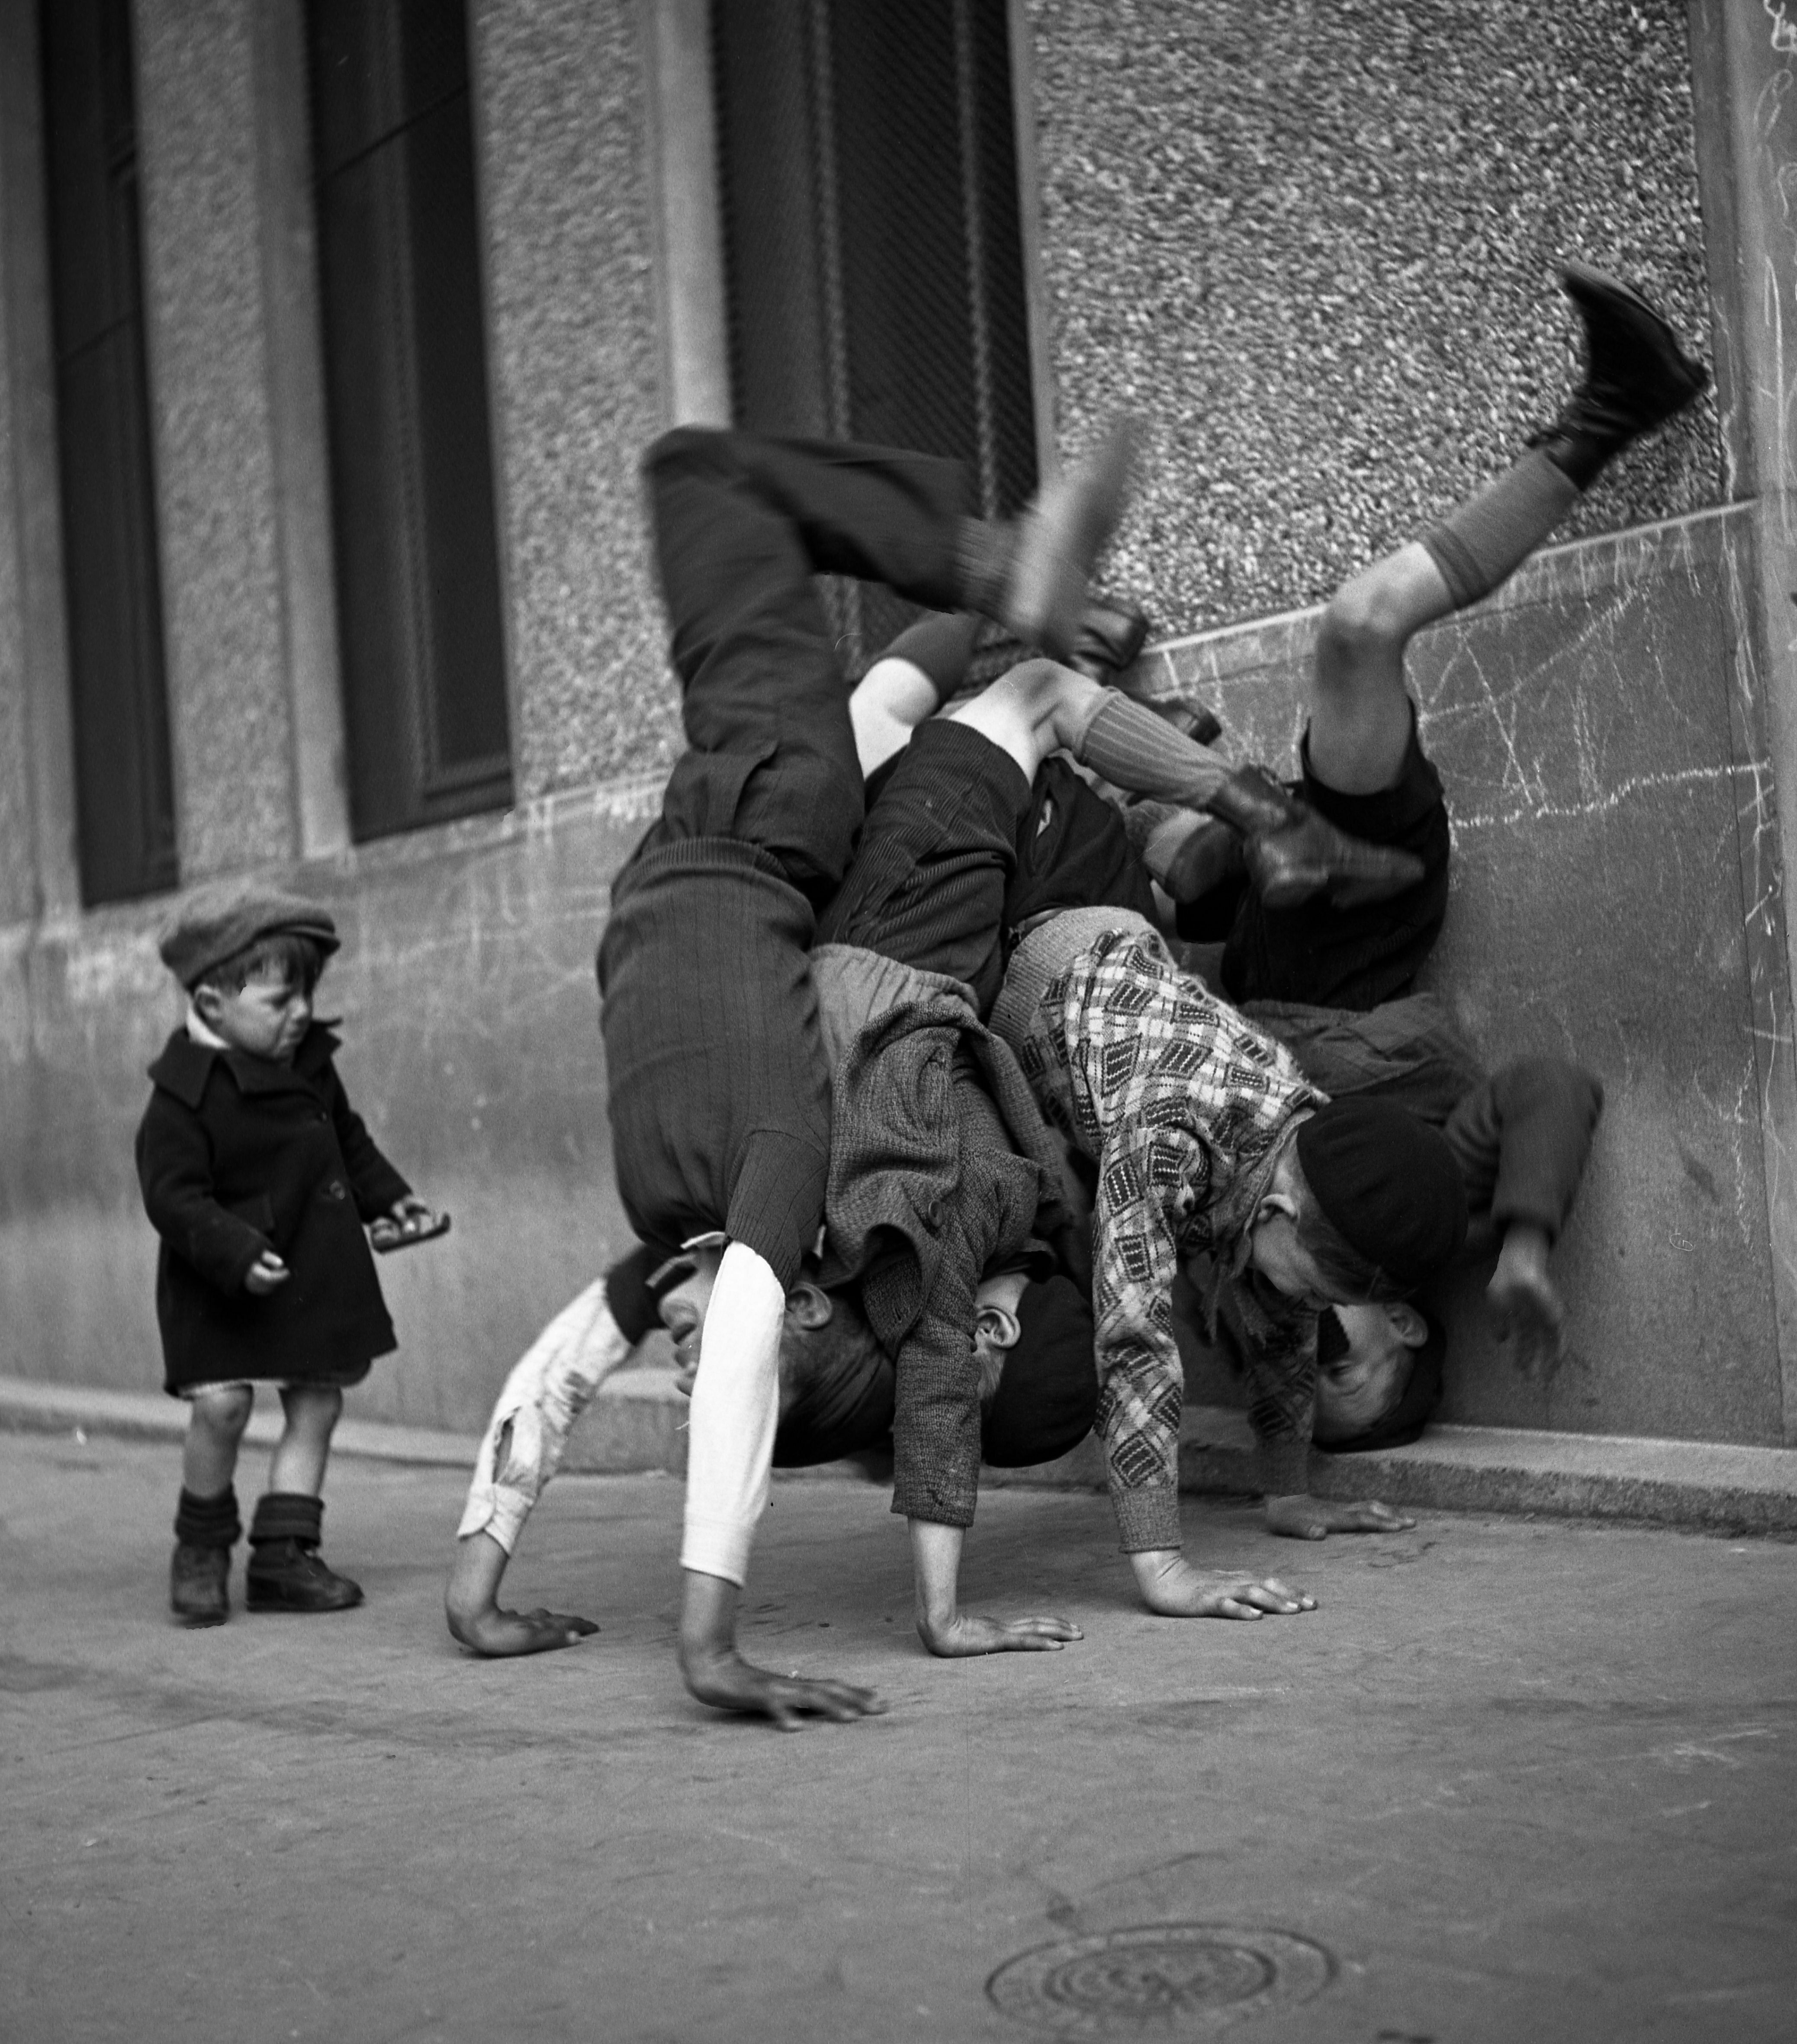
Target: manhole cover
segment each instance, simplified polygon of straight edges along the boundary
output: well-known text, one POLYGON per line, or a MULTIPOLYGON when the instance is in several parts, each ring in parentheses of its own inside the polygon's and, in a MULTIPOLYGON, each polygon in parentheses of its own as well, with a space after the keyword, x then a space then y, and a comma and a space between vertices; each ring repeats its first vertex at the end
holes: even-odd
POLYGON ((1286 1932, 1204 1924, 1158 1924, 1046 1945, 1024 1953, 996 1969, 987 1983, 987 1995, 1000 2012, 1066 2038, 1092 2039, 1202 2033, 1249 2016, 1307 2002, 1330 1983, 1334 1963, 1323 1947, 1286 1932))

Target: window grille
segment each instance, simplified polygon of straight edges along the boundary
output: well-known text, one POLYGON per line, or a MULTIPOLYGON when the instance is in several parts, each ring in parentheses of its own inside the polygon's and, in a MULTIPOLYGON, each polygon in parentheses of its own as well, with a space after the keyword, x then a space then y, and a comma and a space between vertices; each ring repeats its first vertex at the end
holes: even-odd
MULTIPOLYGON (((712 0, 711 17, 734 417, 752 431, 862 440, 957 456, 968 465, 976 498, 967 509, 989 517, 1015 512, 1036 487, 1037 471, 1006 0, 712 0)), ((852 673, 915 613, 884 592, 847 585, 831 594, 852 673)))

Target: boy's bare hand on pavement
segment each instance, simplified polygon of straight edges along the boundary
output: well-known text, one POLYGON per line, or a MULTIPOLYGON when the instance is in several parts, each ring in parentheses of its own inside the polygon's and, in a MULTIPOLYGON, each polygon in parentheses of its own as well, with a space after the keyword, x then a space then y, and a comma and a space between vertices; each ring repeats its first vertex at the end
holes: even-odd
POLYGON ((1414 1528, 1415 1520, 1377 1500, 1336 1501, 1320 1500, 1305 1493, 1268 1497, 1265 1506, 1265 1523, 1269 1531, 1286 1538, 1319 1540, 1332 1532, 1392 1532, 1414 1528))
POLYGON ((1200 1570, 1188 1564, 1177 1550, 1150 1550, 1131 1554, 1130 1558, 1142 1595, 1150 1610, 1162 1616, 1257 1619, 1264 1615, 1292 1615, 1317 1608, 1315 1597, 1296 1592, 1277 1578, 1258 1579, 1236 1572, 1200 1570))
POLYGON ((450 1619, 451 1629, 459 1640, 479 1654, 490 1658, 509 1658, 569 1646, 599 1631, 597 1624, 583 1617, 539 1608, 524 1614, 496 1608, 450 1619))
POLYGON ((955 1612, 946 1619, 931 1619, 920 1612, 917 1630, 931 1654, 943 1658, 972 1657, 1001 1652, 1058 1650, 1064 1643, 1084 1639, 1082 1631, 1067 1619, 1050 1616, 1029 1617, 1008 1622, 955 1612))
POLYGON ((807 1717, 822 1717, 841 1723, 862 1716, 884 1714, 889 1707, 875 1692, 842 1681, 800 1677, 796 1671, 785 1678, 745 1661, 738 1652, 731 1651, 717 1656, 682 1654, 682 1669, 689 1691, 699 1700, 717 1708, 769 1717, 780 1731, 799 1731, 807 1717))

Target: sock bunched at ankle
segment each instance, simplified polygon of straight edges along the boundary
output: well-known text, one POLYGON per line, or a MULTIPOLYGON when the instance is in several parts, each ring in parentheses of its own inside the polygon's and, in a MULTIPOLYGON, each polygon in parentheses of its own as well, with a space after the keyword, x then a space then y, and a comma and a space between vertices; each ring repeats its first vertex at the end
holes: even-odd
POLYGON ((258 1500, 248 1536, 252 1547, 283 1540, 293 1540, 303 1546, 317 1547, 321 1538, 323 1505, 321 1498, 302 1494, 269 1493, 258 1500))
POLYGON ((1200 806, 1228 777, 1228 769, 1220 757, 1193 742, 1153 709, 1113 690, 1103 693, 1074 750, 1076 757, 1114 786, 1193 808, 1200 806))
POLYGON ((173 1530, 178 1542, 196 1547, 229 1549, 243 1531, 234 1488, 228 1485, 223 1493, 213 1497, 200 1497, 183 1488, 181 1492, 173 1530))
POLYGON ((926 614, 900 633, 877 656, 878 659, 897 659, 907 661, 926 674, 939 701, 946 701, 965 685, 981 620, 968 613, 926 614))
POLYGON ((1545 454, 1531 450, 1504 474, 1460 505, 1444 521, 1420 538, 1440 571, 1457 608, 1465 608, 1498 588, 1565 518, 1581 494, 1577 486, 1545 454))

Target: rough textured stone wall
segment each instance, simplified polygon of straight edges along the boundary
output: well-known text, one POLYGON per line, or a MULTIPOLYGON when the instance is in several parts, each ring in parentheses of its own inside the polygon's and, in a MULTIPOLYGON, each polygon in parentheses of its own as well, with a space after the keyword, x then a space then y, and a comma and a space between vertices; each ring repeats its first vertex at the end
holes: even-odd
MULTIPOLYGON (((1554 409, 1576 361, 1576 326, 1553 283, 1557 261, 1575 254, 1637 278, 1706 351, 1708 320, 1684 6, 1675 0, 1030 0, 1042 167, 1042 241, 1061 445, 1076 451, 1115 411, 1138 411, 1150 426, 1141 495, 1115 552, 1112 579, 1143 597, 1171 634, 1316 601, 1348 571, 1408 536, 1506 459, 1554 409)), ((1725 501, 1714 408, 1701 410, 1603 479, 1571 532, 1610 531, 1725 501)))
POLYGON ((474 7, 478 130, 512 634, 521 728, 516 735, 516 783, 520 798, 672 763, 679 740, 676 691, 664 668, 660 615, 644 541, 635 464, 660 426, 643 69, 634 7, 580 0, 483 0, 474 7))
POLYGON ((292 726, 277 568, 276 493, 264 337, 250 46, 246 16, 230 0, 139 0, 135 13, 144 210, 144 255, 171 719, 178 782, 181 870, 185 880, 293 855, 292 726))

